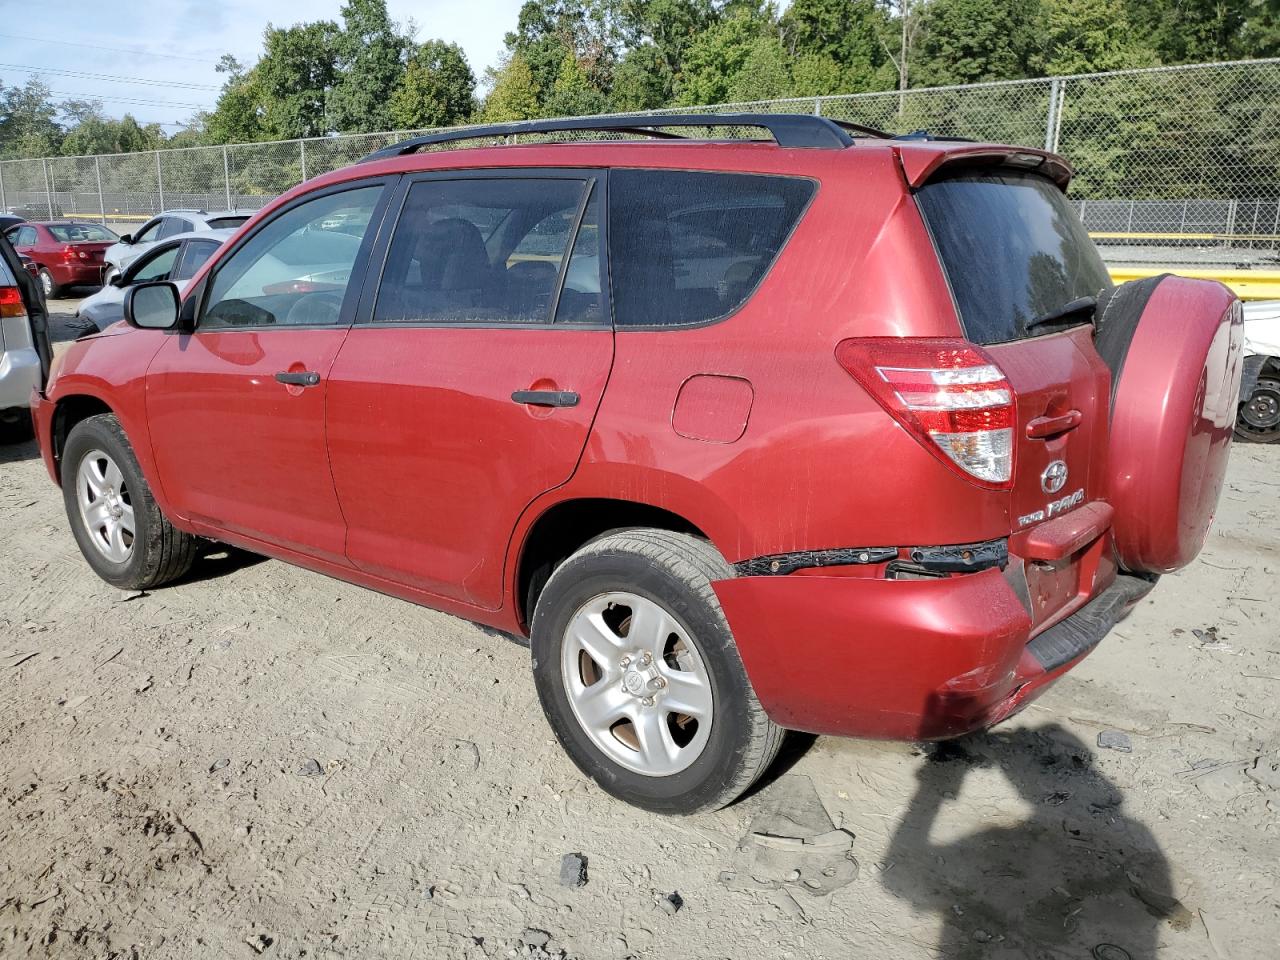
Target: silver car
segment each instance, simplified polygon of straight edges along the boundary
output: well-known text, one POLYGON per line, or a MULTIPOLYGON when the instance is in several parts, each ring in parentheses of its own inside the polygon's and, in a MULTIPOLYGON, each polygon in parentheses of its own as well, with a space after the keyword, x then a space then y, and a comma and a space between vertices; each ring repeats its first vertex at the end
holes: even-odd
POLYGON ((210 259, 219 246, 235 233, 235 228, 179 234, 155 243, 114 276, 97 292, 81 301, 75 315, 84 322, 85 333, 100 331, 123 318, 123 301, 129 287, 140 282, 167 280, 175 282, 182 291, 202 265, 210 259))
POLYGON ((42 387, 52 358, 47 333, 47 317, 42 293, 37 282, 24 270, 19 257, 5 238, 0 235, 0 443, 20 442, 31 437, 30 397, 33 389, 42 387))
POLYGON ((135 233, 123 235, 119 242, 108 248, 104 253, 105 268, 104 283, 108 283, 133 261, 159 243, 182 234, 237 228, 258 211, 245 209, 214 212, 191 209, 176 209, 165 211, 148 221, 135 233))

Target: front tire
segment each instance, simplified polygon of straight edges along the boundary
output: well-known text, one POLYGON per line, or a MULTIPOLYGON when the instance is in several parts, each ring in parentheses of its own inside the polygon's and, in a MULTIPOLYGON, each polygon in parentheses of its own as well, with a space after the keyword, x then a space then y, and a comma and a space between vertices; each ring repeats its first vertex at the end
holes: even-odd
POLYGON ((199 539, 172 526, 162 514, 146 482, 125 433, 114 414, 100 414, 81 421, 70 431, 62 457, 62 487, 67 514, 74 536, 87 562, 103 580, 121 589, 142 590, 159 586, 186 574, 194 561, 199 539))
POLYGON ((549 724, 574 763, 611 795, 644 809, 665 814, 690 814, 727 805, 747 790, 775 758, 784 732, 767 718, 752 689, 711 582, 735 576, 733 569, 709 543, 690 536, 652 528, 608 533, 580 549, 555 570, 538 598, 530 634, 536 687, 549 724))
POLYGON ((47 268, 41 267, 38 272, 40 281, 47 301, 60 298, 63 288, 56 283, 51 273, 47 268))

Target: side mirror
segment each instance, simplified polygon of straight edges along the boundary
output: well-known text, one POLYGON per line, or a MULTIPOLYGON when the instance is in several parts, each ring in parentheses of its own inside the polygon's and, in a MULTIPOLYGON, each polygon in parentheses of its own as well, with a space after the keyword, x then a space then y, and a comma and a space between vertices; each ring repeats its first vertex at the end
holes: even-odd
POLYGON ((133 238, 132 234, 127 233, 120 236, 118 241, 127 245, 131 245, 133 242, 133 238))
POLYGON ((108 282, 108 285, 118 288, 124 286, 124 275, 120 273, 115 273, 108 282))
POLYGON ((168 281, 154 281, 130 287, 126 292, 123 305, 124 320, 132 326, 143 329, 172 329, 177 325, 180 306, 180 295, 176 285, 168 281))

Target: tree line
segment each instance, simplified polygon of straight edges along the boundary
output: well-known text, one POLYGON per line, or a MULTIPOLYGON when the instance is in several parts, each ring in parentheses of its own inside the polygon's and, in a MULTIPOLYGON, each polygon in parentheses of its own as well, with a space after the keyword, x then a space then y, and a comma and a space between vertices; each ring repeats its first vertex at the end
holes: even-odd
POLYGON ((213 110, 198 114, 172 136, 156 124, 141 125, 130 115, 111 119, 94 100, 55 101, 40 78, 0 89, 0 157, 110 153, 192 145, 252 142, 458 124, 888 90, 1280 55, 1280 0, 794 0, 783 10, 766 0, 526 0, 498 60, 479 80, 461 48, 438 39, 417 40, 418 26, 391 21, 384 0, 346 0, 338 21, 324 20, 265 29, 261 54, 251 66, 225 55, 217 68, 225 79, 213 110))

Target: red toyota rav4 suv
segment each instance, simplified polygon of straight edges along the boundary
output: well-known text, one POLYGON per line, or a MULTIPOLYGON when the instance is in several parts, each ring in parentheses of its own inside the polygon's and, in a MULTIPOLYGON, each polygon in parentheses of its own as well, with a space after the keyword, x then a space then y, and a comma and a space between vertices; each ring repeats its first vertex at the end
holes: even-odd
POLYGON ((184 575, 202 537, 239 545, 531 638, 534 679, 549 723, 574 761, 613 795, 655 811, 682 813, 728 803, 746 789, 774 757, 784 728, 864 737, 947 738, 1005 719, 1088 653, 1161 574, 1189 563, 1201 546, 1222 484, 1240 376, 1242 335, 1237 301, 1220 285, 1171 277, 1115 288, 1064 195, 1071 170, 1057 156, 1023 148, 898 138, 810 116, 731 115, 716 124, 768 131, 770 139, 694 140, 707 116, 560 121, 465 130, 408 141, 291 190, 244 226, 180 295, 169 282, 131 287, 124 323, 70 346, 34 405, 41 447, 86 560, 110 584, 149 589, 184 575), (577 141, 438 149, 457 139, 593 131, 577 141))

